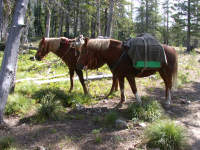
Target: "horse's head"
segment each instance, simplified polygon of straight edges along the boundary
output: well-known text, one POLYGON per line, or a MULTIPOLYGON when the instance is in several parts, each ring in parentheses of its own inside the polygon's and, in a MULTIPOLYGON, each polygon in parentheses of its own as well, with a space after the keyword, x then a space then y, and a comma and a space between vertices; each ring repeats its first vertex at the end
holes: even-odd
POLYGON ((39 47, 37 52, 35 56, 35 59, 39 61, 41 61, 49 52, 47 45, 47 42, 46 42, 44 37, 43 37, 39 44, 39 47))
POLYGON ((80 53, 77 63, 77 69, 82 70, 86 65, 87 67, 88 62, 88 58, 90 54, 88 51, 87 46, 88 40, 90 39, 86 38, 85 38, 83 43, 79 49, 80 53))

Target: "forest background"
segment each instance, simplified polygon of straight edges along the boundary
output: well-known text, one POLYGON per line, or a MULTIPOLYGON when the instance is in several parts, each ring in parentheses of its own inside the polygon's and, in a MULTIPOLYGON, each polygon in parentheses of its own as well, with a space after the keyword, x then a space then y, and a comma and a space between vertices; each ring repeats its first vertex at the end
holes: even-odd
MULTIPOLYGON (((94 38, 101 35, 114 38, 120 40, 125 40, 131 37, 134 37, 138 34, 146 32, 153 34, 162 43, 177 46, 186 46, 188 51, 198 46, 199 42, 200 14, 200 0, 177 0, 175 3, 170 0, 29 0, 28 9, 26 16, 26 27, 22 35, 22 43, 33 41, 42 37, 42 36, 49 37, 57 37, 64 36, 69 38, 73 38, 81 34, 88 37, 94 38)), ((15 0, 4 0, 0 7, 3 7, 3 11, 0 15, 0 41, 6 41, 8 35, 9 27, 11 23, 11 16, 14 10, 15 0)))

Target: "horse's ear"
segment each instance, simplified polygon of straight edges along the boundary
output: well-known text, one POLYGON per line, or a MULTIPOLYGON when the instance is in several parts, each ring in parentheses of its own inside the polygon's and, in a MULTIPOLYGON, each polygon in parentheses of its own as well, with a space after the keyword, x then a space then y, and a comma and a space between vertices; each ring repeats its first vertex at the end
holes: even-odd
POLYGON ((42 38, 42 43, 46 42, 45 41, 45 37, 42 38))

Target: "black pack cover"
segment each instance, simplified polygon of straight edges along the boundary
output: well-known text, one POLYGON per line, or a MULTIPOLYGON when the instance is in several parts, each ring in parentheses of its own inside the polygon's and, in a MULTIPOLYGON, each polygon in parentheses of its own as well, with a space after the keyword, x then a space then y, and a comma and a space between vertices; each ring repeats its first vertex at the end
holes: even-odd
POLYGON ((140 35, 135 38, 129 39, 125 44, 126 47, 128 47, 128 55, 131 59, 134 67, 139 68, 157 68, 161 66, 157 64, 167 63, 166 56, 163 48, 161 44, 151 35, 147 33, 145 33, 140 35))

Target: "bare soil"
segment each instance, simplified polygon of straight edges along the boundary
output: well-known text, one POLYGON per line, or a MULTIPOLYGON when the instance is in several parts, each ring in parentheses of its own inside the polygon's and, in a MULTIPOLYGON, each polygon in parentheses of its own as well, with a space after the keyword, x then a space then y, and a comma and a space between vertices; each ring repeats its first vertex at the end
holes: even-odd
MULTIPOLYGON (((117 109, 115 108, 121 99, 118 97, 111 99, 101 100, 96 104, 92 106, 86 106, 84 110, 73 110, 69 108, 67 115, 74 116, 63 120, 55 121, 49 121, 45 123, 37 124, 33 124, 27 121, 23 121, 17 117, 4 118, 8 126, 7 128, 0 129, 0 136, 14 136, 16 146, 23 150, 24 149, 32 150, 36 149, 63 150, 132 150, 138 148, 145 149, 145 144, 142 142, 144 127, 137 124, 132 124, 130 120, 123 118, 127 123, 129 127, 128 129, 105 128, 102 124, 95 122, 95 118, 99 115, 99 118, 103 117, 106 113, 114 109, 121 113, 125 110, 130 103, 136 99, 134 97, 130 89, 127 85, 126 92, 127 100, 122 107, 117 109), (101 132, 97 135, 93 134, 94 129, 97 129, 101 132)), ((150 96, 160 101, 167 115, 178 123, 184 126, 188 130, 189 144, 192 146, 188 149, 195 150, 200 150, 200 81, 198 76, 196 70, 189 70, 189 75, 190 82, 179 88, 173 92, 173 104, 169 107, 163 104, 165 100, 165 92, 162 80, 155 80, 154 84, 144 85, 140 84, 140 80, 136 79, 139 93, 143 96, 150 96)), ((192 56, 181 54, 181 57, 187 58, 192 56)), ((200 67, 199 62, 194 60, 198 67, 200 67)), ((194 58, 199 61, 199 54, 194 58)))

